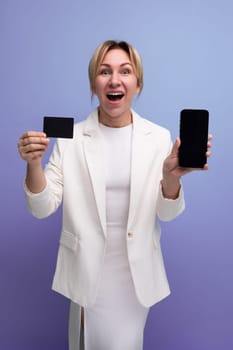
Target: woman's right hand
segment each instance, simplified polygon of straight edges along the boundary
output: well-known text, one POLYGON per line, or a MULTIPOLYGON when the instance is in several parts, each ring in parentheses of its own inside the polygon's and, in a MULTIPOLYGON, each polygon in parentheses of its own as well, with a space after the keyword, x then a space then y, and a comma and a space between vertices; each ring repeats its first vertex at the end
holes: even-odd
POLYGON ((40 162, 44 154, 48 147, 49 143, 49 139, 47 138, 46 134, 42 132, 32 131, 28 131, 23 134, 19 139, 18 144, 18 148, 21 158, 28 162, 28 164, 38 163, 38 161, 40 162))

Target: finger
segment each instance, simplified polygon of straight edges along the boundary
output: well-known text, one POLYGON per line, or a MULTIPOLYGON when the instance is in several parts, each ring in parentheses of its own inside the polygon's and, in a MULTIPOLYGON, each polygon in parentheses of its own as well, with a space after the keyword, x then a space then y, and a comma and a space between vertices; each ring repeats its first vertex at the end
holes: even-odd
POLYGON ((43 136, 27 136, 29 137, 20 138, 18 144, 18 146, 26 146, 30 144, 40 144, 44 145, 48 144, 49 140, 47 137, 43 136))
MULTIPOLYGON (((36 138, 42 141, 42 144, 46 138, 47 138, 45 133, 41 132, 30 131, 26 132, 19 138, 18 145, 24 145, 30 143, 28 142, 33 142, 33 137, 35 141, 35 137, 36 138)), ((37 140, 36 142, 38 142, 37 140)))
POLYGON ((39 144, 44 145, 48 144, 49 140, 48 138, 42 137, 29 137, 22 140, 22 145, 25 146, 29 144, 39 144))
POLYGON ((35 143, 29 143, 25 145, 22 145, 18 148, 23 152, 21 153, 26 153, 40 151, 44 152, 47 148, 48 147, 48 143, 42 144, 44 143, 41 143, 37 142, 39 143, 33 142, 35 143))
POLYGON ((36 131, 28 131, 24 133, 20 138, 21 139, 29 137, 35 137, 33 136, 40 137, 46 137, 46 134, 44 132, 36 131))
POLYGON ((42 156, 45 152, 48 147, 49 143, 49 139, 48 138, 44 136, 45 135, 44 133, 40 133, 36 132, 36 133, 32 132, 32 133, 29 132, 24 134, 25 136, 30 134, 31 135, 43 135, 43 136, 39 137, 32 136, 28 137, 29 136, 20 139, 18 143, 18 150, 20 154, 21 157, 25 160, 29 160, 33 159, 35 153, 35 157, 42 156))
POLYGON ((19 147, 19 151, 20 155, 24 160, 29 161, 39 157, 42 157, 44 154, 47 148, 47 146, 41 147, 38 146, 40 145, 29 145, 25 147, 19 147))

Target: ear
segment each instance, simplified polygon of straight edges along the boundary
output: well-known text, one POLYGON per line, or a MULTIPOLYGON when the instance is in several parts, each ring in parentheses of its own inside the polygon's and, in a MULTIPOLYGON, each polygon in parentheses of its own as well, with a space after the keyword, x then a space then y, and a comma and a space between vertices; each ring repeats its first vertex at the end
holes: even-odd
POLYGON ((137 85, 136 94, 140 94, 142 86, 140 86, 142 85, 138 83, 137 85))

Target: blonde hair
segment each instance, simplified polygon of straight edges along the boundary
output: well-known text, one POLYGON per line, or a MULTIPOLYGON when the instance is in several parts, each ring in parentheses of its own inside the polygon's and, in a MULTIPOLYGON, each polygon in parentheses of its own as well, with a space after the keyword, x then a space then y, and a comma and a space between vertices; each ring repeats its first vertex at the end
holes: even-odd
POLYGON ((116 49, 120 49, 126 52, 129 57, 131 63, 133 68, 134 73, 137 79, 137 83, 140 88, 140 93, 143 86, 143 67, 141 58, 138 52, 135 48, 125 41, 107 40, 98 46, 94 52, 89 63, 88 71, 90 86, 91 91, 93 92, 95 88, 95 82, 98 70, 98 69, 106 54, 111 50, 116 49))

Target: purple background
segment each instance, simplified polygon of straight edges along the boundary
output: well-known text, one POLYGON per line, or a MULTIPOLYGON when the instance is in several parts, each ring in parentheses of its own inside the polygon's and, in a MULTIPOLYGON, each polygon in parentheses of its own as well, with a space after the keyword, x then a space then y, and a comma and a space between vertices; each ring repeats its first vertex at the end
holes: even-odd
POLYGON ((173 222, 163 224, 162 245, 172 292, 171 296, 152 308, 145 331, 145 349, 168 350, 233 350, 233 279, 232 275, 233 253, 232 208, 230 204, 232 189, 233 73, 233 1, 201 0, 159 0, 127 1, 119 0, 115 2, 79 0, 0 0, 0 29, 1 153, 2 157, 1 166, 0 297, 0 350, 67 350, 68 300, 50 290, 55 265, 60 229, 60 211, 50 218, 41 221, 33 218, 26 210, 22 185, 26 166, 17 154, 17 138, 26 130, 41 130, 43 115, 74 115, 77 121, 84 118, 97 102, 91 102, 87 74, 88 61, 95 47, 102 41, 109 38, 126 39, 138 48, 143 58, 145 69, 145 85, 142 95, 135 102, 135 109, 145 117, 169 128, 174 140, 178 133, 179 110, 186 107, 208 108, 210 112, 210 131, 214 134, 213 156, 209 161, 210 171, 194 173, 183 179, 187 204, 185 213, 173 222))

